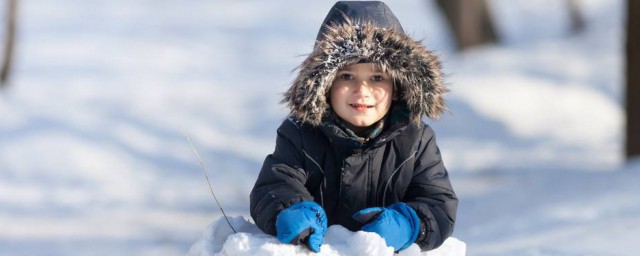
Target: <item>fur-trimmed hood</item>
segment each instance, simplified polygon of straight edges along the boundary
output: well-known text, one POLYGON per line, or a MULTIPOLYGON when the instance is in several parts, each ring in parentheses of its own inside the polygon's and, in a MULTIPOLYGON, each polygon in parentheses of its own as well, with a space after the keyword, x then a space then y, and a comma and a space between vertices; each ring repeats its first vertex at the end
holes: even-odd
POLYGON ((291 87, 285 92, 282 102, 290 108, 291 115, 303 122, 315 125, 320 124, 329 111, 330 105, 327 98, 330 88, 338 70, 353 63, 375 63, 394 78, 394 89, 398 99, 395 104, 400 103, 405 105, 408 110, 411 121, 420 122, 422 115, 435 120, 447 109, 442 95, 448 91, 442 83, 441 64, 436 55, 427 49, 418 41, 414 40, 404 33, 397 19, 384 3, 376 1, 364 2, 341 1, 335 4, 327 16, 321 29, 313 51, 298 68, 299 72, 291 87))

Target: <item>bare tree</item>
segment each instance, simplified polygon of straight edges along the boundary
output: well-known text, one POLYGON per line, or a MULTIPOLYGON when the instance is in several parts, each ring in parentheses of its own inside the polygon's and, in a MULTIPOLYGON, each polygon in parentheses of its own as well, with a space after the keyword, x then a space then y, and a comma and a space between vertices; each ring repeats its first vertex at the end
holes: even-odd
POLYGON ((4 87, 7 82, 11 68, 13 56, 15 38, 16 16, 17 4, 17 0, 8 0, 7 13, 5 41, 4 53, 4 57, 0 71, 0 87, 4 87))
POLYGON ((445 15, 456 40, 458 50, 463 50, 468 47, 481 44, 497 42, 497 38, 489 9, 485 0, 474 0, 470 1, 456 0, 437 0, 436 2, 445 15))
POLYGON ((632 0, 627 0, 627 12, 626 63, 626 115, 626 157, 628 158, 640 156, 640 1, 632 0))
POLYGON ((571 28, 573 33, 579 33, 583 31, 585 26, 585 23, 584 18, 580 10, 580 6, 577 0, 566 0, 566 3, 569 11, 569 15, 571 20, 571 28))

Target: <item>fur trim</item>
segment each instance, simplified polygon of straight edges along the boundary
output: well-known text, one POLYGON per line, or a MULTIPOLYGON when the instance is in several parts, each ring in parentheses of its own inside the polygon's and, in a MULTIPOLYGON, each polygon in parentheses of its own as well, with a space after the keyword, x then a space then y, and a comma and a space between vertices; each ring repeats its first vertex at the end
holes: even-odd
POLYGON ((348 20, 345 22, 327 27, 323 39, 316 42, 316 46, 313 51, 298 68, 299 72, 291 87, 285 92, 282 103, 288 105, 292 116, 303 122, 315 125, 320 124, 330 107, 327 97, 331 85, 338 70, 353 63, 373 63, 378 65, 392 76, 394 80, 394 89, 398 96, 398 100, 406 105, 412 122, 420 122, 423 115, 432 119, 437 119, 442 112, 446 111, 446 105, 442 95, 448 91, 442 83, 441 64, 437 56, 422 45, 405 34, 394 29, 376 27, 372 22, 357 24, 348 20))

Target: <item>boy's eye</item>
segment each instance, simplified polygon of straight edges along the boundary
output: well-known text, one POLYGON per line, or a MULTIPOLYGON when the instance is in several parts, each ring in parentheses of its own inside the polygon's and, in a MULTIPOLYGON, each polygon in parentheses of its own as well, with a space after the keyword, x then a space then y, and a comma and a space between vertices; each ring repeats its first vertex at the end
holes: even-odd
POLYGON ((376 75, 372 77, 373 82, 374 81, 378 81, 376 82, 380 81, 383 81, 384 79, 384 77, 380 75, 376 75))
POLYGON ((346 73, 344 74, 340 74, 339 77, 344 80, 352 80, 353 78, 354 77, 350 74, 346 74, 346 73))

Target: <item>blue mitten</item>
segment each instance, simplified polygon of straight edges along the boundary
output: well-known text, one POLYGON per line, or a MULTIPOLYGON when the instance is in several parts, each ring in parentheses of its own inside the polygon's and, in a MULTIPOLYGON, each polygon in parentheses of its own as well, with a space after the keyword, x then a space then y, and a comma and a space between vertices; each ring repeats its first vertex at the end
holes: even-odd
POLYGON ((292 205, 288 208, 282 211, 277 216, 276 223, 277 239, 283 243, 298 244, 302 243, 307 245, 313 252, 319 252, 324 237, 327 231, 327 218, 324 209, 316 203, 311 201, 304 201, 292 205))
POLYGON ((392 246, 395 251, 400 251, 410 246, 417 238, 420 231, 420 221, 415 211, 405 203, 399 202, 384 208, 380 207, 373 207, 364 209, 357 212, 352 217, 360 223, 367 223, 361 230, 369 232, 375 232, 385 239, 388 246, 392 246))

